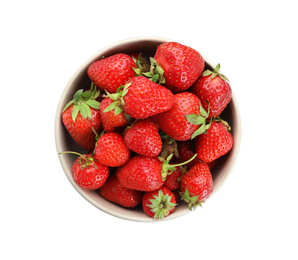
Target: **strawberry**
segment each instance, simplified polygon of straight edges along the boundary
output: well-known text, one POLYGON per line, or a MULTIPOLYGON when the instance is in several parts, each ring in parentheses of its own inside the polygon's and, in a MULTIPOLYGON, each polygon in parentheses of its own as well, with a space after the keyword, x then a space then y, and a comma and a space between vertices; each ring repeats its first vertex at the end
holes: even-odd
POLYGON ((209 118, 214 117, 214 118, 218 117, 221 113, 226 107, 230 101, 232 96, 232 91, 227 79, 225 76, 219 73, 220 68, 220 64, 218 64, 213 71, 207 70, 203 72, 201 76, 193 86, 192 88, 192 92, 199 97, 202 102, 202 105, 205 110, 207 110, 209 104, 210 108, 209 118))
POLYGON ((163 185, 163 187, 165 187, 172 191, 174 190, 178 190, 180 187, 180 179, 182 176, 184 169, 180 167, 174 167, 176 168, 171 174, 167 175, 167 176, 163 185))
POLYGON ((133 60, 131 56, 123 53, 118 53, 106 58, 101 59, 92 63, 88 68, 87 72, 89 77, 94 83, 97 86, 101 89, 106 90, 110 93, 115 93, 119 87, 125 84, 129 80, 134 77, 136 73, 132 68, 136 68, 136 64, 133 60))
POLYGON ((101 163, 108 166, 113 167, 117 167, 125 164, 129 159, 130 155, 130 151, 126 145, 125 144, 123 138, 120 134, 113 132, 108 132, 99 137, 99 138, 96 145, 94 157, 101 163))
POLYGON ((103 198, 127 208, 131 208, 135 207, 141 203, 142 199, 143 193, 139 191, 126 188, 126 187, 122 186, 114 174, 108 178, 108 179, 103 186, 99 189, 98 194, 103 198))
POLYGON ((94 190, 98 189, 103 186, 109 175, 109 167, 101 164, 94 158, 93 158, 92 154, 84 154, 84 155, 74 152, 69 151, 65 152, 61 152, 60 154, 69 153, 76 154, 80 156, 74 161, 72 169, 73 176, 74 180, 80 187, 85 189, 94 190))
POLYGON ((94 130, 96 133, 102 129, 102 125, 99 111, 99 107, 100 103, 94 99, 98 98, 99 92, 95 88, 91 88, 93 89, 83 92, 83 89, 78 90, 74 95, 73 100, 72 100, 66 104, 62 112, 62 117, 63 123, 69 133, 76 143, 83 148, 87 150, 92 150, 94 147, 96 142, 94 130))
POLYGON ((118 168, 116 172, 117 177, 122 185, 128 188, 141 191, 152 191, 158 189, 163 186, 162 173, 161 175, 162 169, 162 162, 156 157, 149 157, 141 155, 135 155, 124 165, 118 168))
POLYGON ((198 157, 202 160, 207 163, 211 162, 224 155, 232 149, 233 143, 233 138, 231 134, 228 130, 229 128, 225 122, 223 121, 216 122, 212 121, 211 125, 207 133, 197 136, 195 140, 195 146, 198 157))
POLYGON ((163 218, 168 216, 175 210, 176 202, 175 195, 168 189, 164 187, 154 191, 148 192, 147 192, 143 195, 142 202, 142 206, 145 213, 149 216, 154 218, 155 219, 163 219, 163 218))
POLYGON ((180 44, 176 42, 168 42, 158 46, 156 52, 154 56, 155 64, 153 63, 157 68, 157 70, 161 68, 163 72, 163 76, 165 80, 165 86, 175 93, 184 91, 193 85, 203 71, 205 63, 203 58, 200 53, 190 47, 180 44))
MULTIPOLYGON (((170 165, 169 162, 173 155, 170 155, 166 160, 160 157, 151 157, 140 155, 135 155, 124 165, 118 168, 116 172, 117 177, 122 185, 128 188, 143 191, 152 191, 158 189, 163 186, 165 180, 167 176, 173 172, 178 166, 188 163, 188 161, 180 164, 170 165)), ((194 157, 189 160, 190 162, 194 157)))
MULTIPOLYGON (((178 160, 175 162, 177 163, 186 161, 193 157, 196 153, 195 148, 195 142, 191 140, 186 140, 188 141, 181 141, 177 142, 177 144, 179 156, 178 160)), ((186 165, 187 167, 187 169, 189 169, 196 164, 204 162, 197 156, 190 162, 186 165)), ((206 164, 209 166, 210 170, 214 169, 217 164, 218 160, 215 160, 206 164)))
POLYGON ((100 104, 100 114, 102 122, 103 127, 105 132, 109 132, 114 131, 116 127, 121 127, 125 126, 129 124, 129 122, 126 116, 122 110, 119 114, 116 109, 112 107, 108 107, 114 102, 110 97, 105 97, 100 104))
POLYGON ((133 151, 141 155, 153 157, 157 156, 161 151, 162 147, 162 143, 161 138, 159 134, 158 129, 154 123, 149 119, 143 119, 145 120, 140 120, 136 122, 133 126, 126 131, 124 137, 124 141, 128 148, 133 151))
POLYGON ((171 109, 163 113, 158 114, 151 117, 152 121, 157 124, 162 131, 172 138, 176 140, 190 140, 195 132, 200 129, 200 132, 204 132, 208 127, 205 120, 208 115, 205 111, 202 110, 200 99, 195 95, 189 92, 183 92, 174 95, 174 104, 171 109), (193 120, 192 117, 194 117, 200 120, 193 120), (193 123, 190 122, 190 118, 191 119, 193 123))
POLYGON ((192 167, 189 171, 184 174, 181 180, 180 188, 180 192, 182 199, 188 203, 189 209, 193 209, 198 205, 200 205, 210 196, 213 191, 213 182, 211 173, 209 168, 206 163, 198 163, 192 167))

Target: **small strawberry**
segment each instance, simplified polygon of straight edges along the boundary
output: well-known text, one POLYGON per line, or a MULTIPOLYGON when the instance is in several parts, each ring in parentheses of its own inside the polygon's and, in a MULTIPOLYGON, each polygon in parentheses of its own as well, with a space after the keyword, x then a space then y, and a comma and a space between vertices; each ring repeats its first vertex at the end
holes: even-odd
POLYGON ((125 164, 129 159, 130 155, 130 151, 126 145, 125 144, 123 138, 120 134, 113 132, 107 132, 109 133, 105 133, 101 136, 99 138, 96 145, 94 156, 98 161, 99 162, 105 165, 112 167, 117 167, 125 164))
POLYGON ((81 187, 85 189, 94 190, 98 189, 102 187, 106 181, 109 175, 109 167, 101 164, 94 158, 93 158, 92 154, 84 154, 84 155, 74 152, 69 151, 65 152, 61 152, 60 154, 70 153, 75 154, 80 156, 74 161, 73 165, 72 170, 74 181, 81 187))
POLYGON ((124 137, 124 141, 128 148, 133 151, 141 155, 153 157, 157 156, 161 151, 162 147, 162 143, 161 138, 159 134, 158 129, 154 123, 149 119, 143 119, 145 120, 140 120, 136 122, 133 126, 126 131, 124 137))
POLYGON ((199 134, 197 131, 204 132, 209 127, 208 123, 206 126, 206 120, 208 113, 202 109, 200 100, 197 96, 189 92, 183 92, 174 95, 174 104, 171 109, 163 113, 158 114, 151 117, 152 121, 158 125, 161 130, 169 136, 176 140, 188 140, 192 138, 194 133, 199 134))
POLYGON ((200 53, 190 47, 180 44, 176 42, 168 42, 158 46, 154 58, 157 67, 160 67, 163 71, 163 76, 165 79, 165 86, 175 93, 184 91, 193 85, 203 71, 205 63, 203 58, 200 53))
POLYGON ((100 103, 94 99, 98 98, 99 92, 95 88, 91 88, 93 89, 83 92, 83 89, 78 90, 74 95, 73 100, 72 100, 66 104, 62 112, 62 117, 63 123, 69 133, 76 143, 83 148, 87 150, 92 150, 94 147, 96 142, 94 130, 96 133, 102 129, 102 125, 99 111, 99 107, 100 103))
POLYGON ((181 177, 182 177, 184 171, 182 167, 174 167, 176 168, 171 174, 167 175, 165 182, 164 181, 163 187, 165 187, 172 191, 175 190, 179 190, 180 186, 181 177))
POLYGON ((133 60, 131 56, 123 53, 120 53, 101 59, 92 63, 88 68, 87 72, 89 77, 94 83, 97 86, 101 89, 106 90, 110 93, 115 93, 119 87, 125 84, 129 80, 135 76, 136 74, 132 68, 136 68, 136 64, 133 60))
POLYGON ((188 203, 188 206, 191 210, 202 203, 210 196, 213 191, 213 182, 211 173, 209 168, 206 163, 200 163, 195 165, 187 172, 183 176, 181 180, 180 188, 182 199, 188 203))
POLYGON ((195 142, 196 151, 200 159, 207 163, 211 162, 224 155, 232 149, 233 143, 233 137, 228 130, 229 128, 226 123, 222 121, 218 122, 212 121, 211 125, 206 134, 203 134, 196 137, 195 142))
MULTIPOLYGON (((181 141, 177 142, 179 157, 176 163, 178 163, 186 161, 193 157, 196 153, 195 148, 195 141, 193 140, 189 140, 185 141, 181 141)), ((204 162, 197 156, 190 162, 186 165, 187 169, 189 169, 196 164, 204 162)), ((206 164, 209 166, 210 170, 214 169, 217 164, 218 160, 215 160, 206 164)))
POLYGON ((124 165, 118 168, 116 172, 117 177, 122 185, 128 188, 143 191, 152 191, 158 189, 162 187, 167 176, 173 172, 178 166, 188 163, 188 161, 180 164, 170 165, 169 162, 172 156, 171 154, 166 160, 160 157, 151 157, 140 155, 135 155, 124 165))
POLYGON ((226 107, 230 101, 232 96, 232 91, 227 78, 223 75, 219 73, 220 68, 220 64, 218 64, 213 71, 207 70, 203 72, 201 76, 192 87, 192 92, 199 97, 202 102, 202 105, 205 110, 207 110, 209 104, 210 108, 209 118, 214 117, 214 118, 218 117, 221 113, 226 107))
POLYGON ((143 193, 140 191, 129 189, 121 185, 120 183, 114 174, 108 178, 108 179, 103 186, 99 189, 98 194, 103 198, 107 200, 115 203, 127 208, 131 208, 135 207, 141 203, 142 199, 143 193))
POLYGON ((154 191, 148 192, 147 192, 143 195, 142 202, 142 206, 145 213, 149 216, 155 219, 163 219, 163 218, 168 216, 175 210, 176 202, 175 195, 168 189, 164 187, 154 191))
POLYGON ((100 114, 102 122, 103 127, 105 132, 110 132, 114 131, 116 127, 121 127, 125 126, 129 124, 129 122, 124 112, 125 111, 117 111, 117 107, 115 108, 111 107, 110 105, 114 102, 111 98, 107 97, 105 97, 100 104, 100 114))

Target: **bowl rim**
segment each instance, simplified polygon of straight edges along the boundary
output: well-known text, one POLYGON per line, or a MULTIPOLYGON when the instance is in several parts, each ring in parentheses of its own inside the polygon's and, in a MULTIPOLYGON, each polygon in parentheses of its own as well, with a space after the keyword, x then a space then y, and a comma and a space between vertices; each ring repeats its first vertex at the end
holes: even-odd
MULTIPOLYGON (((69 79, 62 92, 56 109, 55 122, 55 145, 58 158, 65 174, 72 185, 80 195, 95 207, 108 214, 121 219, 138 222, 157 222, 145 214, 144 217, 139 217, 128 215, 118 214, 118 213, 100 205, 84 192, 74 181, 69 175, 65 162, 65 158, 59 155, 62 150, 62 140, 60 135, 62 126, 61 121, 61 112, 65 102, 64 101, 65 96, 80 73, 85 70, 92 62, 100 57, 102 53, 108 52, 114 49, 116 46, 139 42, 139 41, 166 42, 178 41, 162 37, 132 37, 115 42, 99 50, 92 55, 82 64, 78 68, 69 79)), ((238 103, 233 89, 231 102, 232 102, 235 124, 233 126, 235 135, 233 135, 234 141, 232 159, 228 168, 228 173, 223 182, 218 186, 216 190, 208 200, 214 197, 214 195, 223 185, 231 174, 237 160, 240 148, 242 129, 240 112, 238 103)), ((178 218, 192 212, 185 207, 178 212, 174 212, 170 215, 161 221, 166 221, 178 218)), ((215 68, 215 64, 210 59, 200 52, 205 61, 212 67, 215 68)))

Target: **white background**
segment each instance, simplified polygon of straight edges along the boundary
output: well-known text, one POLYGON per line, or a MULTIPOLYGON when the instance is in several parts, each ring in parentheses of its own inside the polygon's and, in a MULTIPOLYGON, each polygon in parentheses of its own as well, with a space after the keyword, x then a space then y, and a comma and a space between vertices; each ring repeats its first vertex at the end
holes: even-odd
POLYGON ((1 242, 0 259, 118 259, 125 257, 132 259, 288 259, 298 259, 297 244, 298 223, 297 156, 297 68, 298 52, 297 27, 298 23, 296 1, 142 1, 2 1, 0 7, 1 38, 0 42, 1 88, 1 180, 0 196, 1 200, 0 231, 1 242), (156 223, 137 223, 116 218, 98 210, 77 193, 64 174, 57 156, 54 139, 54 117, 60 96, 68 80, 81 64, 100 49, 114 42, 137 36, 153 36, 170 38, 195 48, 215 63, 220 63, 223 73, 228 77, 239 104, 243 128, 240 154, 233 171, 224 185, 212 199, 202 207, 184 217, 169 221, 156 223))

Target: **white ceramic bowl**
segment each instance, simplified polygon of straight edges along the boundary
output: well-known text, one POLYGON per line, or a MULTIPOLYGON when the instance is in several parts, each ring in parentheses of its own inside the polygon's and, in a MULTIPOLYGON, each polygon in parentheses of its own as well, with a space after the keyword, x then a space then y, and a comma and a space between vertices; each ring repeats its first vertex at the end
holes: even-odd
MULTIPOLYGON (((165 38, 147 37, 141 37, 137 38, 132 38, 120 41, 106 47, 96 53, 82 64, 80 68, 73 75, 65 87, 57 107, 55 122, 55 138, 57 153, 65 151, 76 151, 82 153, 87 152, 76 145, 64 127, 62 122, 61 113, 64 106, 73 96, 78 89, 84 88, 90 86, 90 80, 87 74, 87 69, 90 64, 103 56, 106 57, 121 52, 129 53, 143 51, 147 51, 153 55, 157 46, 165 42, 174 41, 165 38)), ((127 209, 110 202, 100 197, 96 191, 92 191, 80 188, 74 181, 72 174, 72 164, 77 157, 68 153, 67 155, 59 155, 60 162, 67 177, 75 189, 89 202, 99 209, 107 213, 120 218, 132 221, 145 222, 152 222, 153 220, 143 212, 141 208, 136 209, 127 209)), ((231 172, 236 161, 239 150, 241 135, 241 124, 239 110, 234 93, 231 101, 223 113, 223 118, 228 121, 232 129, 232 133, 234 140, 234 144, 232 150, 221 160, 219 165, 212 172, 214 183, 214 190, 209 199, 213 197, 214 195, 224 183, 231 172)), ((162 221, 173 219, 184 215, 190 212, 187 207, 186 203, 181 202, 172 214, 162 221)), ((210 61, 198 50, 203 57, 206 63, 206 67, 210 67, 214 68, 215 64, 210 61)))

